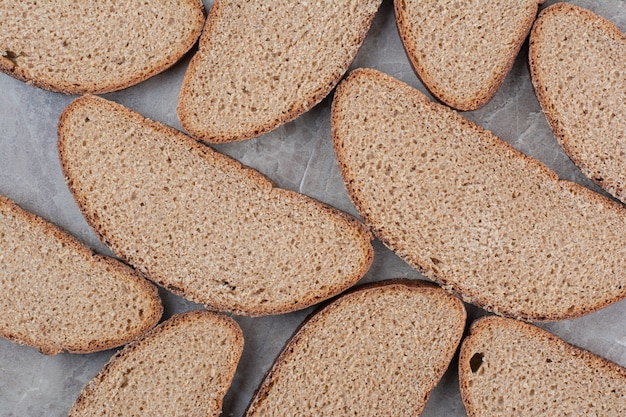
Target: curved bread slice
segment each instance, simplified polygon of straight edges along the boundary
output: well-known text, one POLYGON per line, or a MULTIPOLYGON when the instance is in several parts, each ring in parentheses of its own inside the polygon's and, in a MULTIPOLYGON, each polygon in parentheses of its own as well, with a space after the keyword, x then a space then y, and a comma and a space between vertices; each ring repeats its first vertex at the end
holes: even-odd
POLYGON ((7 198, 0 196, 0 335, 15 342, 35 347, 45 354, 56 354, 65 350, 75 353, 86 353, 108 349, 122 345, 138 337, 156 325, 162 314, 162 306, 156 288, 129 267, 116 260, 95 254, 70 235, 35 215, 24 211, 7 198))
POLYGON ((480 0, 476 1, 430 0, 394 0, 397 24, 405 49, 413 67, 427 88, 439 99, 450 106, 463 111, 476 109, 487 103, 494 95, 506 77, 535 19, 539 5, 544 0, 480 0))
POLYGON ((357 70, 339 86, 334 100, 331 125, 335 150, 348 191, 358 210, 377 236, 411 265, 471 302, 503 315, 538 320, 554 320, 582 315, 626 297, 626 256, 626 208, 575 183, 559 180, 554 172, 536 160, 522 154, 491 133, 472 123, 448 108, 431 102, 415 89, 382 73, 371 70, 357 70))
POLYGON ((204 10, 200 0, 177 0, 161 2, 157 5, 143 0, 94 0, 72 1, 51 0, 37 2, 19 0, 0 2, 0 71, 43 88, 66 93, 103 93, 121 89, 138 83, 168 68, 181 58, 193 45, 199 36, 204 22, 204 10))
POLYGON ((544 10, 537 21, 531 34, 529 56, 532 80, 539 102, 556 137, 572 160, 581 168, 582 172, 614 196, 626 203, 626 36, 612 23, 585 9, 564 3, 559 3, 544 10))
POLYGON ((511 319, 489 317, 481 319, 473 324, 470 335, 463 341, 459 361, 459 374, 461 393, 468 415, 472 417, 490 416, 626 416, 626 369, 588 352, 568 344, 557 337, 535 326, 511 319))
POLYGON ((178 105, 178 114, 183 128, 196 138, 215 143, 247 139, 269 131, 307 111, 322 100, 336 85, 350 65, 364 39, 381 0, 327 0, 320 2, 265 1, 261 2, 216 0, 209 14, 197 53, 192 60, 184 79, 178 105))
POLYGON ((349 293, 334 301, 307 319, 285 347, 253 399, 245 416, 345 416, 349 415, 368 416, 416 416, 421 412, 431 392, 449 365, 463 334, 466 315, 462 302, 434 285, 425 282, 402 280, 374 284, 349 293))
POLYGON ((183 416, 193 417, 220 416, 223 398, 231 384, 243 347, 243 334, 236 322, 228 317, 205 311, 196 311, 175 316, 160 325, 143 338, 131 344, 115 355, 83 390, 70 411, 69 417, 90 416, 114 417, 121 416, 183 416))
POLYGON ((371 264, 373 255, 370 233, 360 222, 344 213, 297 193, 277 188, 264 176, 166 126, 146 119, 120 105, 95 97, 83 97, 70 104, 61 117, 59 128, 59 150, 62 164, 69 186, 88 221, 116 253, 147 274, 149 278, 178 294, 216 309, 249 315, 274 314, 303 308, 335 295, 351 286, 363 276, 371 264))

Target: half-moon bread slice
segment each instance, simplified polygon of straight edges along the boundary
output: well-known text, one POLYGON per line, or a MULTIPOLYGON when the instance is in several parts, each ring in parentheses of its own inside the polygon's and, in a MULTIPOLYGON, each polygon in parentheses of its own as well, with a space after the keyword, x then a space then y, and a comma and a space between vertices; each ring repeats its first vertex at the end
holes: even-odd
POLYGON ((420 414, 431 392, 446 370, 458 346, 465 326, 466 312, 461 301, 435 285, 422 281, 392 280, 371 285, 350 292, 335 300, 308 318, 287 344, 253 398, 246 416, 416 416, 420 414))
POLYGON ((204 21, 204 9, 201 0, 172 0, 164 1, 124 0, 84 0, 78 1, 52 0, 40 1, 14 0, 0 2, 0 71, 27 82, 49 90, 73 94, 110 92, 134 85, 168 68, 180 59, 195 43, 201 32, 204 21))
POLYGON ((18 343, 34 347, 46 354, 55 354, 65 351, 76 353, 86 353, 109 349, 125 344, 142 335, 156 325, 162 314, 162 304, 155 287, 134 270, 117 260, 96 254, 67 233, 39 217, 22 209, 6 197, 0 196, 0 336, 18 343))
POLYGON ((370 232, 361 222, 348 215, 296 192, 277 188, 263 175, 171 128, 143 117, 120 105, 92 96, 86 96, 71 103, 61 116, 59 127, 59 153, 67 182, 87 220, 114 252, 145 273, 147 277, 176 293, 213 309, 247 315, 275 314, 304 308, 345 290, 361 278, 371 265, 373 254, 370 232))
POLYGON ((143 338, 129 345, 115 355, 83 390, 70 411, 69 417, 96 416, 106 417, 129 416, 161 416, 218 417, 221 411, 223 398, 231 384, 243 347, 243 334, 237 323, 229 317, 206 311, 195 311, 174 316, 157 327, 143 338))
POLYGON ((626 36, 611 22, 588 10, 565 3, 558 3, 542 11, 531 33, 529 53, 529 61, 532 79, 536 94, 548 121, 557 139, 574 163, 580 167, 582 172, 615 197, 626 203, 626 36))
POLYGON ((617 417, 626 415, 626 369, 589 352, 571 345, 546 331, 532 325, 511 319, 491 317, 481 319, 473 324, 469 336, 463 341, 459 361, 459 377, 462 396, 469 417, 526 416, 541 417, 558 416, 612 416, 617 417))
POLYGON ((348 69, 365 37, 381 0, 326 0, 314 2, 273 0, 269 1, 216 0, 211 9, 199 45, 199 49, 192 60, 185 76, 178 103, 178 114, 183 128, 193 136, 207 142, 217 143, 247 139, 272 130, 306 112, 328 95, 348 69))
POLYGON ((379 238, 411 265, 470 302, 502 315, 535 320, 556 320, 578 316, 598 309, 626 297, 626 209, 619 204, 575 183, 559 179, 555 173, 538 161, 524 155, 490 132, 474 124, 445 106, 433 103, 415 89, 385 74, 372 70, 357 70, 338 87, 333 104, 331 130, 341 172, 355 206, 379 238))

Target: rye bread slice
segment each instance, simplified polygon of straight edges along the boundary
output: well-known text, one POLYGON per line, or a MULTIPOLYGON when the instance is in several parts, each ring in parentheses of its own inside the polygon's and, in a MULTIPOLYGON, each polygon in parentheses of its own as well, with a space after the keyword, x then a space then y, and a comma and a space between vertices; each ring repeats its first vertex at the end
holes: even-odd
POLYGON ((199 49, 192 60, 184 79, 178 103, 178 115, 183 128, 193 136, 206 142, 217 143, 248 139, 274 129, 306 112, 328 95, 348 69, 365 37, 381 0, 327 0, 320 2, 267 1, 261 2, 216 0, 210 11, 199 45, 199 49))
POLYGON ((195 417, 220 416, 223 398, 231 384, 243 347, 243 333, 235 321, 223 315, 205 311, 195 311, 174 316, 157 327, 143 338, 129 345, 115 355, 83 390, 70 411, 69 417, 92 416, 112 417, 123 416, 178 416, 195 417))
POLYGON ((546 331, 532 325, 511 319, 488 317, 473 323, 469 336, 463 341, 459 361, 459 374, 461 393, 468 415, 472 417, 521 416, 612 416, 617 417, 626 415, 626 369, 589 352, 571 345, 546 331))
POLYGON ((140 336, 156 325, 162 314, 162 306, 156 288, 131 268, 117 260, 96 254, 73 237, 52 224, 33 214, 25 211, 4 196, 0 196, 0 336, 18 343, 34 347, 46 354, 55 354, 65 351, 76 353, 86 353, 110 349, 124 344, 140 336))
POLYGON ((195 43, 201 32, 204 21, 204 9, 201 0, 175 0, 155 3, 142 0, 91 0, 73 1, 51 0, 35 2, 23 0, 0 2, 0 71, 24 81, 49 90, 71 94, 94 93, 103 93, 125 88, 138 83, 168 68, 180 59, 195 43))
POLYGON ((308 318, 287 344, 263 382, 251 403, 245 416, 385 416, 416 416, 421 412, 431 392, 446 370, 458 346, 465 326, 466 312, 461 301, 435 285, 422 281, 392 280, 371 285, 350 292, 335 300, 308 318))
POLYGON ((87 220, 114 252, 146 274, 148 278, 178 294, 214 309, 248 315, 276 314, 304 308, 343 291, 358 281, 370 267, 373 258, 372 237, 366 227, 353 217, 298 193, 277 188, 263 175, 169 127, 147 119, 122 106, 91 95, 72 102, 61 116, 59 127, 59 154, 67 182, 87 220))
POLYGON ((350 196, 361 215, 381 240, 412 266, 470 302, 502 315, 535 320, 556 320, 580 316, 626 297, 626 233, 626 210, 622 205, 577 184, 559 179, 556 174, 540 162, 521 153, 493 134, 474 124, 445 106, 433 103, 415 89, 385 74, 372 70, 357 70, 338 87, 333 104, 331 127, 336 155, 350 196))
POLYGON ((532 80, 538 100, 557 139, 573 162, 581 168, 582 172, 615 197, 626 203, 626 35, 609 21, 588 10, 565 3, 558 3, 543 10, 533 29, 530 40, 529 59, 532 80))

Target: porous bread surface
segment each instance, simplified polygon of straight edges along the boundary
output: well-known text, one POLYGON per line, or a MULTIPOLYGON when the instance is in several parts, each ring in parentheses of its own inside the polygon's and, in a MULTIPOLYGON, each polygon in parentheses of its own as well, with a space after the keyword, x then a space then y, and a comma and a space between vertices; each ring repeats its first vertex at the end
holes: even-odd
POLYGON ((348 68, 364 39, 381 0, 323 0, 312 2, 273 1, 256 2, 236 0, 216 0, 209 14, 205 28, 200 40, 199 49, 191 62, 184 79, 178 105, 178 114, 183 128, 196 138, 215 143, 247 139, 269 131, 307 111, 324 98, 334 87, 348 68))
POLYGON ((523 416, 587 416, 618 417, 626 415, 626 369, 588 352, 568 344, 555 336, 535 326, 511 319, 489 317, 480 320, 472 325, 471 334, 463 341, 459 361, 459 377, 462 396, 468 415, 472 417, 523 416))
POLYGON ((555 320, 578 316, 603 307, 626 296, 626 279, 622 271, 626 268, 626 212, 623 206, 577 184, 559 179, 555 173, 538 161, 522 154, 491 133, 472 123, 447 107, 432 102, 412 87, 375 70, 357 70, 339 86, 333 104, 331 126, 336 156, 350 196, 361 215, 381 240, 411 265, 470 302, 502 315, 537 320, 555 320))
POLYGON ((124 1, 116 0, 19 0, 0 2, 0 56, 0 71, 49 90, 75 94, 108 92, 121 89, 138 83, 168 68, 181 58, 195 43, 201 32, 204 21, 204 9, 200 0, 128 0, 124 1))
POLYGON ((466 314, 462 302, 432 284, 405 280, 397 282, 380 283, 353 291, 341 297, 310 317, 288 343, 254 397, 246 416, 335 416, 340 415, 379 416, 383 415, 416 416, 421 412, 432 390, 447 368, 458 345, 464 329, 466 314))
POLYGON ((231 384, 243 347, 243 334, 236 322, 228 317, 205 311, 196 311, 175 316, 163 323, 143 338, 128 346, 113 357, 102 370, 83 390, 70 411, 69 417, 90 416, 130 417, 149 416, 182 416, 195 417, 220 416, 223 398, 231 384))
POLYGON ((394 0, 395 10, 398 27, 405 49, 413 67, 427 88, 439 99, 450 106, 463 111, 476 109, 487 103, 494 95, 508 73, 535 19, 539 5, 543 0, 398 0, 394 0))
POLYGON ((215 309, 250 315, 272 314, 300 309, 330 297, 350 287, 363 276, 371 264, 373 256, 370 232, 357 220, 335 209, 295 192, 277 188, 264 176, 166 126, 149 120, 117 104, 92 96, 75 100, 62 115, 59 126, 59 152, 68 184, 88 221, 115 252, 155 281, 176 293, 215 309))
POLYGON ((582 172, 614 196, 626 203, 626 37, 615 25, 590 11, 573 5, 559 3, 544 10, 534 26, 530 40, 529 60, 533 84, 540 103, 550 125, 558 140, 572 160, 581 168, 582 172))
POLYGON ((18 343, 32 346, 47 354, 56 354, 65 350, 75 353, 85 353, 108 349, 124 344, 138 337, 156 325, 162 314, 162 306, 156 288, 129 267, 116 260, 95 254, 68 234, 37 216, 23 210, 7 198, 0 196, 0 335, 18 343))

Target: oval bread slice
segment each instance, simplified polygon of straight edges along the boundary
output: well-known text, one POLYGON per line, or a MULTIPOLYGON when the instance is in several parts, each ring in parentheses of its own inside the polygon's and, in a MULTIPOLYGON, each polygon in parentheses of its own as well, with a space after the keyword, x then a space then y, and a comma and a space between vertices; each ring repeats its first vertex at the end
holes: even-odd
POLYGON ((487 103, 494 95, 510 70, 518 53, 532 26, 539 6, 545 0, 462 0, 394 0, 397 25, 410 62, 420 78, 433 95, 451 107, 464 111, 477 109, 487 103))
POLYGON ((626 416, 626 369, 563 341, 550 333, 532 325, 511 319, 488 317, 473 323, 470 335, 463 341, 459 361, 459 374, 461 393, 468 415, 472 417, 515 416, 626 416))
POLYGON ((162 305, 155 287, 128 266, 114 259, 96 254, 65 232, 39 217, 22 209, 6 197, 0 196, 0 335, 15 342, 34 347, 46 354, 56 354, 66 350, 73 353, 86 353, 109 349, 122 345, 140 336, 156 325, 162 314, 162 305))
POLYGON ((205 311, 196 311, 175 316, 160 325, 143 338, 129 345, 115 355, 83 390, 70 411, 69 417, 94 416, 110 417, 125 416, 180 416, 195 417, 220 416, 223 398, 231 384, 243 347, 243 334, 236 322, 228 317, 205 311))
POLYGON ((530 39, 529 60, 533 85, 542 108, 557 139, 571 159, 581 168, 582 172, 597 183, 608 192, 626 203, 626 36, 612 23, 590 11, 570 4, 558 3, 544 10, 535 24, 530 39))
POLYGON ((443 375, 459 344, 465 325, 466 313, 462 302, 434 285, 421 281, 393 280, 364 287, 342 296, 308 318, 284 348, 253 399, 245 416, 386 416, 416 416, 421 412, 432 390, 443 375))
POLYGON ((177 0, 154 2, 139 0, 83 0, 79 1, 51 0, 35 2, 22 0, 0 2, 0 71, 27 82, 49 90, 73 94, 110 92, 134 85, 164 70, 174 64, 193 46, 200 34, 204 20, 204 9, 201 0, 177 0))
POLYGON ((76 99, 64 112, 59 122, 59 149, 62 166, 69 186, 88 221, 115 252, 155 281, 176 293, 215 309, 249 315, 275 314, 304 308, 345 290, 361 278, 371 265, 373 254, 370 232, 360 222, 344 213, 297 193, 277 188, 263 175, 207 147, 169 127, 146 119, 120 105, 92 96, 76 99))
POLYGON ((178 114, 183 128, 193 136, 205 141, 215 143, 247 139, 272 130, 304 113, 322 100, 337 84, 353 60, 366 35, 381 0, 325 0, 316 2, 216 0, 210 11, 197 52, 191 62, 184 79, 178 105, 178 114))
POLYGON ((411 265, 470 302, 502 315, 535 320, 555 320, 582 315, 626 297, 626 233, 626 208, 577 184, 559 179, 555 173, 538 161, 524 155, 493 134, 472 123, 447 107, 432 102, 414 88, 375 70, 357 70, 339 86, 333 103, 331 129, 341 172, 355 206, 379 238, 411 265))

